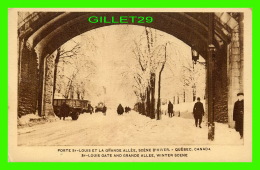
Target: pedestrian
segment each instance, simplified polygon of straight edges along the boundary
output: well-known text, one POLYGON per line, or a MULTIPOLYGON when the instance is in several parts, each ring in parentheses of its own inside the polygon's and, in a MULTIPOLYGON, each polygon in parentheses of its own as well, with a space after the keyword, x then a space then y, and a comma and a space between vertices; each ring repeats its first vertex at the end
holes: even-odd
POLYGON ((172 103, 171 104, 171 109, 172 107, 171 113, 171 117, 175 116, 174 115, 174 107, 172 103))
POLYGON ((126 106, 125 109, 125 113, 129 113, 130 109, 131 111, 130 107, 126 106))
POLYGON ((124 111, 124 109, 120 103, 118 107, 117 106, 117 111, 118 115, 122 115, 124 111))
POLYGON ((66 116, 67 118, 69 115, 70 109, 69 105, 67 105, 65 101, 64 101, 61 106, 60 109, 60 118, 61 120, 62 116, 64 121, 66 116))
POLYGON ((103 115, 106 116, 107 107, 104 105, 103 110, 103 115))
POLYGON ((233 115, 233 119, 235 122, 235 129, 238 133, 239 132, 241 140, 243 137, 243 128, 244 112, 244 94, 242 93, 238 93, 237 95, 238 99, 235 103, 234 106, 233 115))
POLYGON ((202 103, 200 102, 200 98, 198 97, 193 109, 193 113, 195 121, 195 125, 197 128, 199 122, 199 126, 201 129, 202 117, 203 117, 205 112, 204 113, 204 108, 202 103))
POLYGON ((130 112, 132 110, 129 106, 128 108, 128 112, 130 112))
POLYGON ((94 109, 91 104, 88 104, 88 110, 90 113, 91 115, 93 113, 94 109))
POLYGON ((168 107, 168 112, 170 119, 173 115, 173 105, 169 100, 168 107))

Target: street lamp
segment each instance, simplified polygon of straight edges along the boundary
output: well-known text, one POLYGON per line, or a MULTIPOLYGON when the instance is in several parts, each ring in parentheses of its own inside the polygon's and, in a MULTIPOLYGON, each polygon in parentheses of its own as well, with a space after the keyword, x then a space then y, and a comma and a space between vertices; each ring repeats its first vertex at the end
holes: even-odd
POLYGON ((206 62, 200 61, 199 60, 199 56, 200 56, 198 52, 196 50, 192 49, 191 50, 193 64, 193 68, 194 70, 194 65, 196 65, 198 63, 205 66, 206 64, 206 62))
POLYGON ((199 58, 199 53, 195 50, 192 48, 191 49, 192 59, 193 63, 193 67, 194 69, 194 64, 196 64, 199 58))
POLYGON ((211 52, 215 52, 216 51, 216 47, 212 44, 209 44, 208 46, 208 50, 211 52))

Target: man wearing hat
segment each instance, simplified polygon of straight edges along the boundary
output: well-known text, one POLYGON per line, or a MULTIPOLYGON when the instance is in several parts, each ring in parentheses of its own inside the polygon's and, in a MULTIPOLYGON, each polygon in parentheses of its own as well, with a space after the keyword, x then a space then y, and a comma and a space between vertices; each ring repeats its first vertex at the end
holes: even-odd
POLYGON ((235 129, 238 133, 239 132, 241 139, 243 138, 243 128, 244 112, 244 94, 242 93, 238 93, 237 96, 238 96, 238 100, 235 102, 234 106, 233 115, 233 119, 235 122, 235 129))
POLYGON ((204 113, 204 108, 202 103, 200 101, 200 96, 199 98, 198 96, 197 101, 194 106, 193 111, 195 122, 195 124, 196 128, 199 122, 199 126, 201 129, 202 117, 203 117, 205 112, 204 113))

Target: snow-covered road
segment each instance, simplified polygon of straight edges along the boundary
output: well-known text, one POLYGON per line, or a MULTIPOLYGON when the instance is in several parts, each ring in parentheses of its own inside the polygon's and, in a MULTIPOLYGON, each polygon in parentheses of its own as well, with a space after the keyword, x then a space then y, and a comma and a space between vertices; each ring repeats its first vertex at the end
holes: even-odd
POLYGON ((208 130, 204 121, 201 129, 195 127, 193 119, 186 119, 179 117, 170 118, 164 115, 163 115, 162 120, 154 120, 132 111, 121 116, 118 116, 115 112, 108 110, 106 117, 101 113, 94 113, 91 115, 88 113, 82 114, 77 121, 72 121, 69 117, 65 121, 61 120, 58 120, 54 122, 37 125, 29 127, 18 128, 18 145, 21 146, 95 146, 149 146, 156 145, 161 146, 165 145, 188 144, 243 144, 243 140, 239 139, 239 134, 233 129, 231 129, 225 124, 216 123, 215 141, 211 142, 207 140, 208 130))

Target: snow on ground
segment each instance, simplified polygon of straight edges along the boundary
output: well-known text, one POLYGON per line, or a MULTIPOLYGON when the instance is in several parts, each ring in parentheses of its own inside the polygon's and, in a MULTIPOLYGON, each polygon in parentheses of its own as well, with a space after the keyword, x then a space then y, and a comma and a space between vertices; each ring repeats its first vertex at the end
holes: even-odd
POLYGON ((243 144, 243 140, 241 140, 239 134, 233 129, 231 129, 225 124, 216 123, 215 128, 215 141, 211 142, 207 140, 208 130, 205 121, 202 124, 202 128, 195 127, 193 119, 187 119, 175 116, 172 119, 165 115, 162 116, 162 120, 155 120, 139 114, 134 111, 129 113, 125 113, 121 116, 117 115, 115 111, 108 110, 106 117, 101 113, 93 113, 91 116, 89 113, 81 114, 77 121, 73 121, 67 117, 65 121, 60 120, 53 122, 18 129, 18 145, 27 146, 58 146, 62 145, 75 146, 147 146, 158 145, 197 144, 243 144))
POLYGON ((28 125, 29 124, 31 119, 39 119, 40 117, 34 114, 28 114, 26 115, 25 115, 20 118, 18 118, 18 125, 23 126, 24 125, 28 125))

